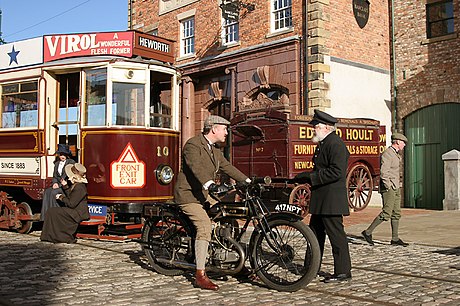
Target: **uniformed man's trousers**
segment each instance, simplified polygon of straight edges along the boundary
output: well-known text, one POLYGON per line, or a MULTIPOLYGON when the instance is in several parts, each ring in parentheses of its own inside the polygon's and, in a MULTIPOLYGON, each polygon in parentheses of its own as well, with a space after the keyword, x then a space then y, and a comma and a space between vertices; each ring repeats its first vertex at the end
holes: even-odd
POLYGON ((334 261, 334 274, 338 275, 341 274, 351 274, 351 262, 348 243, 343 224, 343 217, 340 215, 312 215, 310 221, 310 226, 315 233, 318 240, 321 252, 321 258, 322 260, 324 249, 325 239, 326 233, 329 238, 331 244, 334 261))

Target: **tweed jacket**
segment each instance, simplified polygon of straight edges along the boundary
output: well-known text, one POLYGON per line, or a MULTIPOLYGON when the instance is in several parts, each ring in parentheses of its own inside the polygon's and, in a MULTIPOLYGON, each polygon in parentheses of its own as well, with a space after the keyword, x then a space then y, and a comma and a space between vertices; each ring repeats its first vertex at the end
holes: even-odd
POLYGON ((311 193, 311 200, 309 210, 311 214, 328 215, 349 215, 348 198, 348 193, 346 187, 346 176, 349 156, 349 152, 341 138, 333 131, 323 139, 317 146, 313 157, 314 167, 311 177, 312 184, 311 193))
POLYGON ((87 202, 87 189, 85 183, 76 183, 72 186, 67 185, 63 187, 64 194, 58 199, 65 204, 65 206, 73 210, 68 210, 68 212, 74 221, 78 223, 84 220, 88 220, 90 217, 87 202))
POLYGON ((400 186, 400 175, 401 155, 397 153, 395 149, 391 145, 382 153, 380 163, 380 192, 383 192, 391 188, 394 190, 398 189, 400 186))
POLYGON ((60 161, 59 159, 54 162, 54 169, 53 173, 52 184, 56 183, 60 186, 58 187, 62 187, 61 180, 62 179, 67 179, 67 176, 64 170, 65 166, 66 166, 69 164, 74 164, 75 162, 73 159, 69 158, 67 158, 64 164, 61 175, 60 173, 59 175, 58 169, 60 161))
POLYGON ((203 185, 210 180, 216 180, 217 173, 220 171, 224 173, 239 182, 246 180, 247 176, 240 171, 229 162, 218 148, 212 146, 210 151, 208 142, 204 136, 200 134, 188 140, 183 149, 182 154, 182 160, 181 171, 179 172, 174 190, 174 199, 177 204, 196 203, 205 203, 208 196, 208 191, 203 189, 203 185))

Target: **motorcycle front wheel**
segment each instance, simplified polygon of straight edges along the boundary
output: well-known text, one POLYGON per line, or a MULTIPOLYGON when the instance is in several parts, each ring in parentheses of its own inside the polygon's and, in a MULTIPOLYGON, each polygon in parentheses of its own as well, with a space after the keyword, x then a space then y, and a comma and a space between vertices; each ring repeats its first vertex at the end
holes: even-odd
POLYGON ((169 215, 160 217, 151 217, 145 224, 142 233, 143 248, 150 265, 155 271, 161 274, 169 276, 182 275, 185 271, 173 263, 178 262, 184 263, 192 261, 193 251, 191 233, 186 222, 177 215, 169 215))
POLYGON ((254 244, 251 253, 251 264, 259 278, 269 287, 276 290, 293 292, 303 288, 314 279, 318 271, 320 264, 320 249, 316 238, 312 230, 305 224, 301 221, 292 222, 288 220, 279 219, 269 221, 269 231, 266 235, 261 231, 257 232, 253 240, 254 244))

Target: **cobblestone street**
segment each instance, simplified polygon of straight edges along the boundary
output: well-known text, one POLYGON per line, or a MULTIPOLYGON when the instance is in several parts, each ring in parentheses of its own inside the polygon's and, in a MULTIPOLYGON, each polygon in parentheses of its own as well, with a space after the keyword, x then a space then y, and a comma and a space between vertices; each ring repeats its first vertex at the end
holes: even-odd
MULTIPOLYGON (((413 243, 407 248, 391 246, 386 242, 378 243, 373 247, 368 245, 358 236, 350 235, 350 249, 353 265, 353 280, 347 283, 325 284, 318 277, 304 289, 293 293, 279 292, 268 289, 261 283, 233 278, 215 278, 221 288, 218 292, 204 291, 192 287, 192 274, 188 273, 183 276, 169 277, 158 274, 150 270, 139 244, 132 242, 105 242, 79 239, 77 244, 55 244, 39 242, 39 231, 26 235, 1 231, 0 236, 0 304, 5 305, 186 305, 194 304, 233 305, 351 305, 458 305, 460 301, 460 249, 458 245, 441 246, 413 243)), ((330 248, 327 244, 322 270, 326 272, 332 272, 332 258, 330 248)))

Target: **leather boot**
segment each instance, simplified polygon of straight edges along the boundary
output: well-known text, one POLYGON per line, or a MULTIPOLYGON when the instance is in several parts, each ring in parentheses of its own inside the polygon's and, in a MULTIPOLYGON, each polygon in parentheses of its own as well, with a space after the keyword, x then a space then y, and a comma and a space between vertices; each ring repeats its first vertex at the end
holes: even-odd
POLYGON ((196 275, 195 285, 200 288, 202 289, 211 290, 217 291, 219 288, 219 286, 213 283, 208 277, 205 272, 205 270, 196 270, 196 275))

